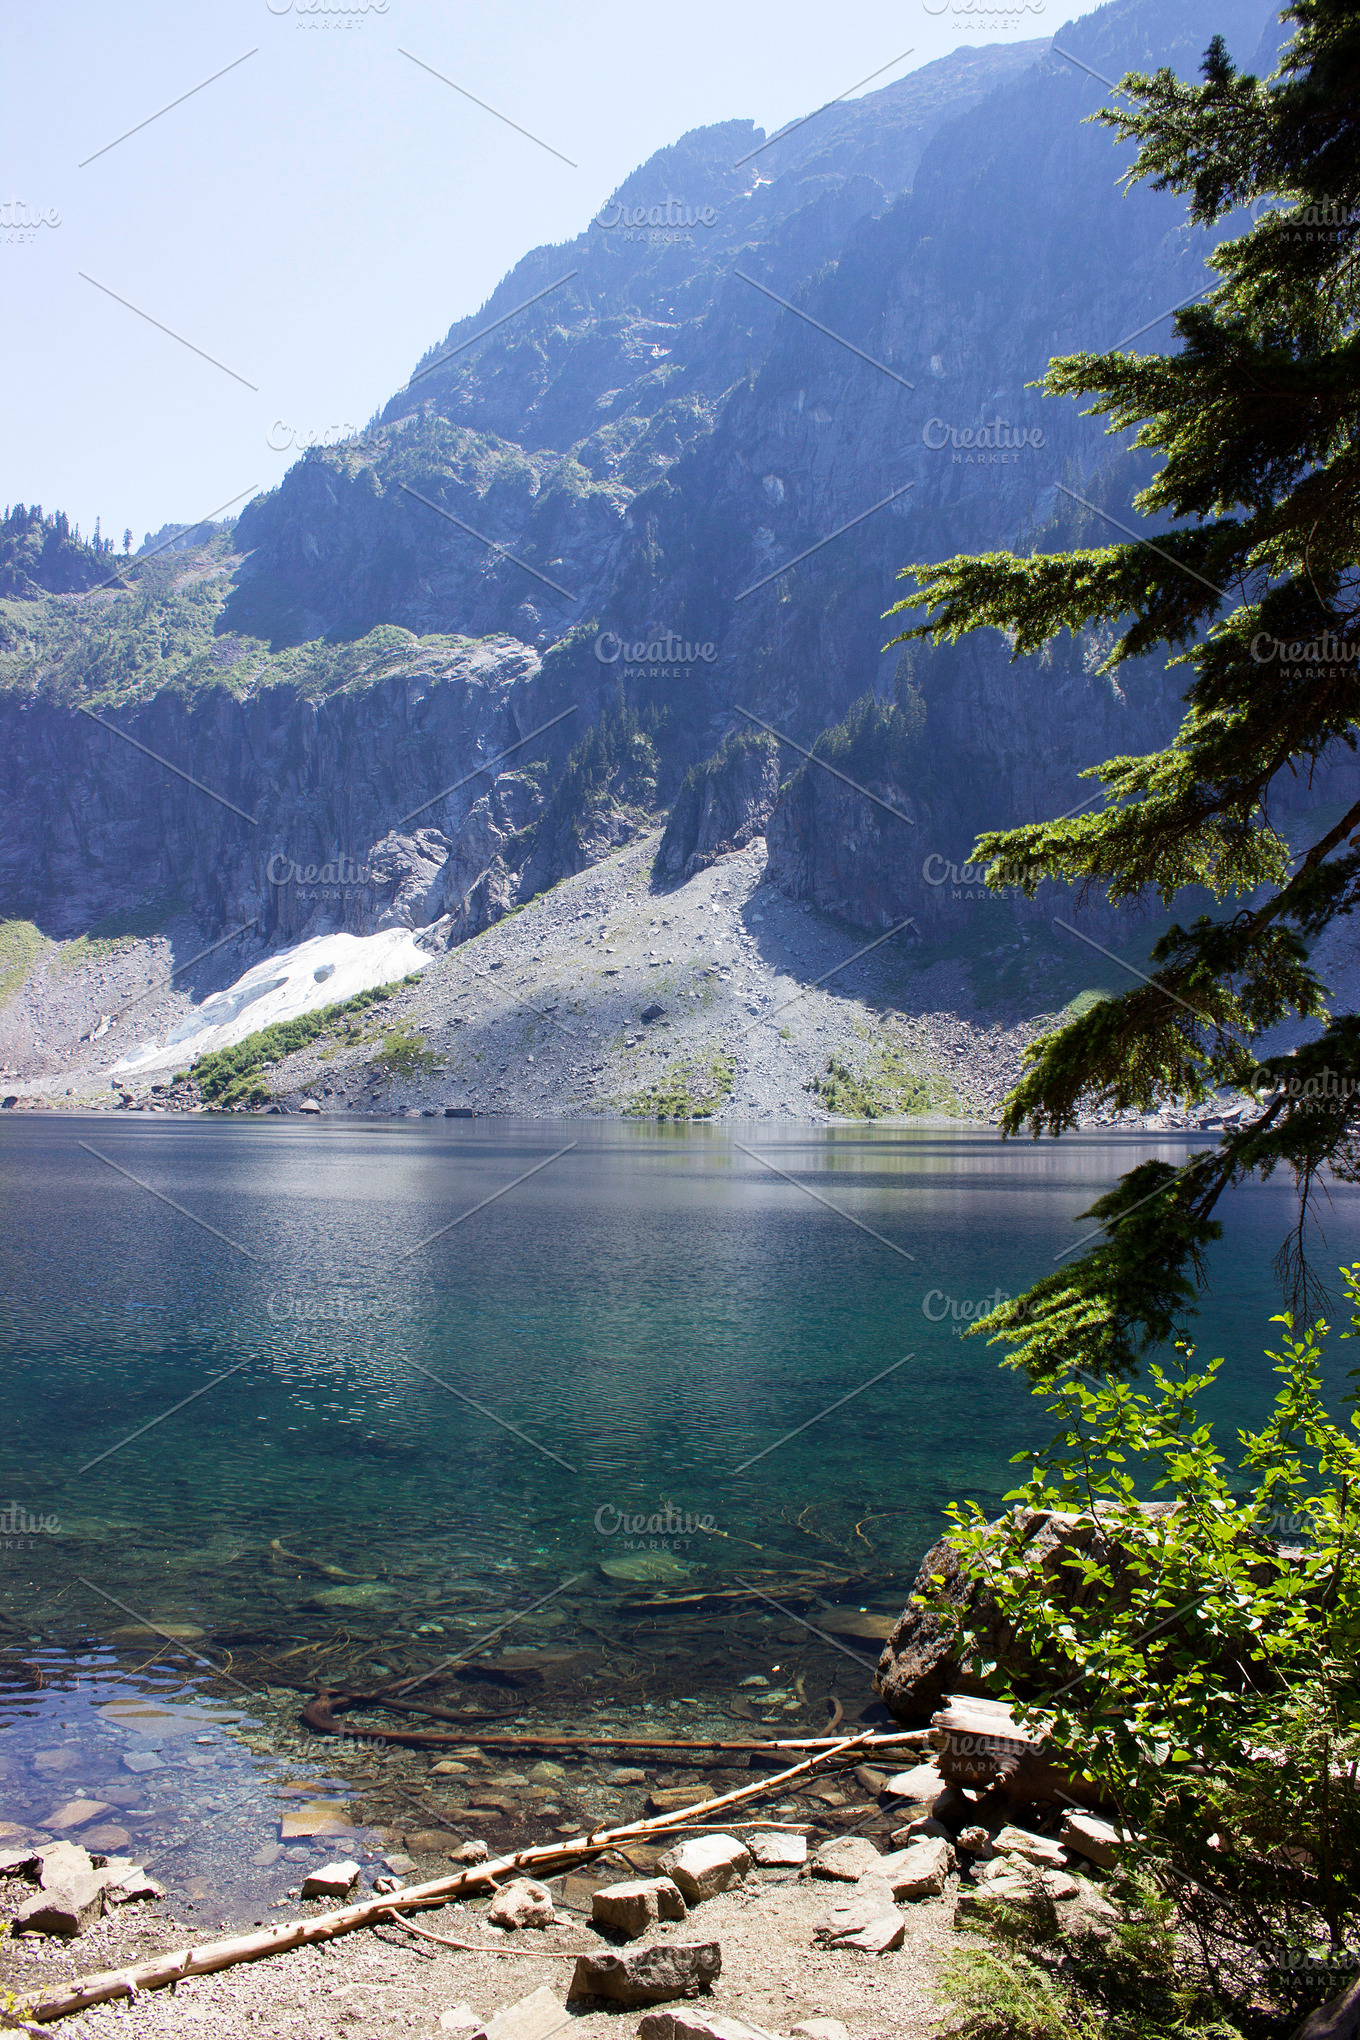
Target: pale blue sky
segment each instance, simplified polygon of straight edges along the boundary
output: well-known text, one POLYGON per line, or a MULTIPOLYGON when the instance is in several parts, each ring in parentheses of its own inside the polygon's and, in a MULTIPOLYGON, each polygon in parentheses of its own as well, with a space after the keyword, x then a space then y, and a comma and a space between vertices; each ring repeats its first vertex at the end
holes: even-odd
POLYGON ((748 117, 772 132, 910 49, 869 91, 963 44, 1049 36, 1075 11, 1071 0, 1027 0, 1015 24, 976 11, 983 0, 844 0, 833 9, 799 0, 693 0, 677 5, 409 0, 348 1, 258 0, 135 0, 124 8, 76 1, 6 12, 0 247, 5 443, 0 501, 40 501, 114 537, 202 517, 241 492, 273 484, 297 454, 278 448, 280 422, 306 435, 364 422, 454 319, 477 309, 506 269, 531 245, 573 237, 628 172, 690 127, 748 117), (405 49, 575 161, 575 169, 426 73, 405 49), (226 65, 235 67, 111 149, 104 146, 226 65), (112 291, 213 357, 214 366, 105 294, 112 291), (16 230, 14 203, 60 222, 16 230))

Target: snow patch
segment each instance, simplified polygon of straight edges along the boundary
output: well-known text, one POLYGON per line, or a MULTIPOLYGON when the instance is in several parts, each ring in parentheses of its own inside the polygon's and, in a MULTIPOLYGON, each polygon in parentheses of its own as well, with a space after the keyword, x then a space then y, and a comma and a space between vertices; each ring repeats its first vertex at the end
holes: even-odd
POLYGON ((433 960, 430 953, 418 946, 409 930, 394 929, 363 937, 342 933, 325 935, 257 963, 232 986, 211 996, 179 1020, 161 1043, 156 1038, 140 1044, 114 1066, 114 1073, 142 1071, 169 1064, 184 1067, 198 1057, 225 1048, 272 1024, 287 1021, 421 971, 433 960))

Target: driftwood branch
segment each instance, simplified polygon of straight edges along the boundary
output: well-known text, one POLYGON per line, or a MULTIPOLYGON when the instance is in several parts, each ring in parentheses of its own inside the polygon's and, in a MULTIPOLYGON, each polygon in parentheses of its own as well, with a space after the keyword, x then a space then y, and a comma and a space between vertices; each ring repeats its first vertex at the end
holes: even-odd
POLYGON ((437 1934, 405 1918, 394 1910, 389 1910, 389 1916, 394 1923, 415 1936, 461 1952, 469 1952, 502 1958, 514 1958, 578 1960, 581 1954, 594 1951, 542 1949, 532 1947, 512 1948, 488 1946, 437 1934))
POLYGON ((284 1922, 262 1931, 166 1953, 129 1968, 92 1975, 33 1998, 15 2010, 39 2022, 48 2022, 117 1998, 134 1998, 138 1993, 334 1938, 416 1909, 439 1908, 524 1871, 554 1873, 595 1858, 622 1842, 665 1835, 692 1825, 696 1813, 706 1822, 716 1813, 786 1789, 790 1783, 821 1768, 883 1748, 901 1747, 905 1737, 867 1732, 843 1740, 766 1779, 691 1806, 558 1843, 533 1846, 450 1875, 314 1917, 284 1922))

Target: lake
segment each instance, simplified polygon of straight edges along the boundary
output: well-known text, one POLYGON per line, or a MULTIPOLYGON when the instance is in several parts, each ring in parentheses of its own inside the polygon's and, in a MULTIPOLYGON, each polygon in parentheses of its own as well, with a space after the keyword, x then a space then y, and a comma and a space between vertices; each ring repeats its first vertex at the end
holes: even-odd
MULTIPOLYGON (((942 1127, 687 1127, 529 1121, 317 1123, 29 1117, 0 1125, 4 1170, 0 1664, 0 1812, 27 1831, 46 1828, 55 1786, 80 1785, 113 1811, 97 1818, 226 1913, 255 1903, 240 1881, 242 1850, 278 1848, 273 1789, 322 1749, 330 1791, 357 1790, 340 1745, 299 1735, 297 1712, 315 1680, 361 1688, 457 1661, 425 1695, 513 1723, 599 1711, 722 1725, 741 1678, 761 1678, 798 1732, 816 1732, 834 1693, 852 1718, 870 1699, 874 1617, 895 1613, 950 1501, 972 1497, 994 1510, 1014 1478, 1007 1459, 1043 1432, 1039 1405, 962 1326, 998 1292, 1016 1293, 1082 1235, 1074 1219, 1138 1159, 1191 1152, 1180 1135, 1018 1142, 942 1127), (220 1830, 198 1832, 207 1793, 220 1830)), ((1230 1363, 1211 1414, 1226 1428, 1259 1417, 1269 1401, 1273 1257, 1289 1225, 1290 1193, 1282 1182, 1234 1192, 1196 1338, 1230 1363)), ((1334 1189, 1319 1267, 1360 1256, 1355 1191, 1334 1189)), ((372 1838, 382 1825, 359 1800, 348 1825, 372 1838)))

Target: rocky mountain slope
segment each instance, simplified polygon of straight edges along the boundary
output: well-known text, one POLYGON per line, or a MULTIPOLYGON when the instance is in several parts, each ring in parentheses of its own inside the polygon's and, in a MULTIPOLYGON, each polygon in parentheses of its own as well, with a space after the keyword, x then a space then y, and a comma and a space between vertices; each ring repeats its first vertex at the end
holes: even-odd
MULTIPOLYGON (((658 878, 680 885, 769 839, 768 878, 791 899, 867 931, 912 918, 924 944, 917 967, 987 955, 1018 1021, 1047 999, 1024 959, 1051 939, 1057 898, 984 900, 966 858, 977 829, 1078 806, 1086 764, 1164 741, 1177 720, 1179 681, 1154 663, 1111 686, 1093 640, 1015 665, 990 632, 945 651, 883 649, 903 564, 966 548, 1096 540, 1121 516, 1146 469, 1090 419, 1027 388, 1054 351, 1170 332, 1157 317, 1206 282, 1210 243, 1169 196, 1117 189, 1122 155, 1087 118, 1123 69, 1167 62, 1188 73, 1217 29, 1242 59, 1269 67, 1278 29, 1262 0, 1115 0, 1044 43, 964 50, 770 140, 744 122, 695 132, 642 166, 574 243, 526 255, 478 314, 453 326, 361 437, 310 453, 226 530, 169 533, 128 566, 27 521, 13 532, 0 608, 0 910, 11 917, 9 979, 51 939, 116 944, 173 934, 177 963, 228 937, 231 944, 179 980, 195 996, 238 975, 251 945, 289 945, 329 929, 425 928, 439 945, 461 943, 670 818, 658 878)), ((1146 936, 1092 902, 1082 909, 1085 934, 1123 947, 1146 936)))
MULTIPOLYGON (((257 1034, 242 1045, 254 1058, 225 1086, 199 1062, 184 1082, 191 1051, 141 1061, 196 1009, 199 989, 167 979, 177 947, 164 939, 55 946, 35 958, 20 992, 0 1014, 0 1061, 16 1106, 106 1110, 271 1109, 338 1115, 436 1116, 445 1111, 569 1118, 599 1114, 736 1123, 769 1119, 903 1118, 988 1124, 1020 1072, 1025 1046, 1061 1008, 1116 985, 1120 967, 1049 929, 993 951, 982 928, 965 926, 950 952, 929 949, 914 924, 870 941, 770 884, 766 845, 758 838, 672 886, 659 879, 660 837, 653 829, 466 941, 446 949, 437 929, 427 933, 425 967, 382 999, 344 1011, 295 1050, 257 1034)), ((219 983, 235 979, 265 953, 259 940, 240 939, 210 959, 219 983)), ((1167 1112, 1125 1125, 1174 1128, 1185 1116, 1167 1112)))

